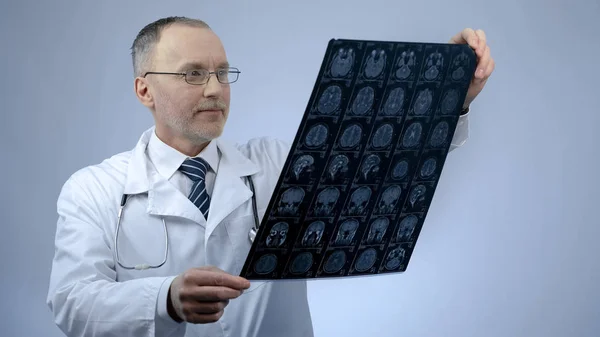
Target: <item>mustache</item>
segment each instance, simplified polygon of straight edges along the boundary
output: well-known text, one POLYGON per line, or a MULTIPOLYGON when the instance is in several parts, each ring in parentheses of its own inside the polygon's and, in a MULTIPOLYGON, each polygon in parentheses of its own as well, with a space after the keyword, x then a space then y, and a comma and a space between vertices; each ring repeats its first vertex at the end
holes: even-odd
POLYGON ((219 100, 208 100, 200 103, 195 107, 195 111, 212 110, 224 110, 228 107, 227 106, 223 101, 219 100))

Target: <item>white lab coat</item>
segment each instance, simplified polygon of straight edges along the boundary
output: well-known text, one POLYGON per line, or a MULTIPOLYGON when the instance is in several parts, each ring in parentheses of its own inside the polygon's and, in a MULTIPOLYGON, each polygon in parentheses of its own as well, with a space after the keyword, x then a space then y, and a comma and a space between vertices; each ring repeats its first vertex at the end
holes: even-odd
MULTIPOLYGON (((220 139, 216 140, 221 157, 212 195, 208 221, 204 221, 202 214, 175 186, 159 175, 147 158, 145 150, 154 128, 150 128, 142 136, 133 150, 118 154, 98 164, 84 168, 73 174, 63 186, 57 203, 58 219, 55 239, 56 243, 47 301, 59 328, 69 336, 123 337, 186 336, 268 337, 273 336, 299 337, 314 336, 307 298, 306 281, 252 282, 251 288, 227 306, 223 317, 216 323, 195 325, 171 321, 166 312, 166 294, 170 283, 175 276, 192 267, 212 265, 238 276, 251 245, 247 235, 254 222, 251 201, 252 193, 242 177, 251 174, 255 186, 259 217, 263 217, 289 151, 289 146, 283 142, 267 138, 256 138, 241 146, 229 145, 220 139), (162 261, 165 247, 162 217, 166 221, 169 238, 168 260, 161 268, 146 270, 127 270, 120 267, 115 261, 114 240, 118 209, 123 193, 132 194, 125 208, 119 238, 119 259, 127 264, 149 263, 154 264, 162 261)), ((461 118, 454 136, 452 148, 462 145, 468 136, 467 116, 461 118)))

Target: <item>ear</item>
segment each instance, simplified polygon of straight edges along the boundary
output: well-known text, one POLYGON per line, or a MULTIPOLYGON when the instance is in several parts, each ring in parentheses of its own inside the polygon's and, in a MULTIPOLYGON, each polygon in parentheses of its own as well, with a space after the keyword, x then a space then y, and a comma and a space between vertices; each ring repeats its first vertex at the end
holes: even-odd
POLYGON ((153 97, 149 89, 147 79, 140 77, 136 77, 134 81, 134 90, 136 95, 138 99, 142 104, 150 109, 154 109, 154 102, 153 97))

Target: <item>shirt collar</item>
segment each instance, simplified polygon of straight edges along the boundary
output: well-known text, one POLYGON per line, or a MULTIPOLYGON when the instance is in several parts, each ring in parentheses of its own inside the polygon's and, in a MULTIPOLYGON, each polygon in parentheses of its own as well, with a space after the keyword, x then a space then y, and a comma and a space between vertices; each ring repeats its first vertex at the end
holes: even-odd
MULTIPOLYGON (((178 170, 181 165, 188 156, 171 147, 158 138, 155 132, 152 132, 147 148, 149 160, 154 164, 157 171, 166 179, 170 179, 174 173, 178 170)), ((219 152, 215 141, 211 141, 196 157, 199 157, 205 160, 209 165, 209 169, 216 173, 219 161, 219 152)))

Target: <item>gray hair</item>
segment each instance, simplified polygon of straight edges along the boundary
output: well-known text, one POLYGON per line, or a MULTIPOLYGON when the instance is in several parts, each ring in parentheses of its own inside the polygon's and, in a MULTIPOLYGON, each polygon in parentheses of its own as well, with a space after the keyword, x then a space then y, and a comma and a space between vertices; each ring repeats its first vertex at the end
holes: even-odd
POLYGON ((173 24, 181 24, 194 27, 211 29, 207 23, 201 20, 178 16, 173 16, 159 19, 147 25, 139 32, 134 41, 131 48, 131 53, 133 65, 134 77, 143 76, 143 72, 151 65, 151 55, 154 49, 155 45, 159 42, 162 30, 173 24))

